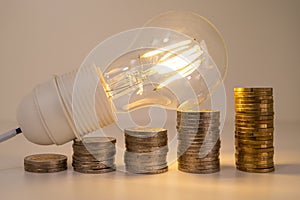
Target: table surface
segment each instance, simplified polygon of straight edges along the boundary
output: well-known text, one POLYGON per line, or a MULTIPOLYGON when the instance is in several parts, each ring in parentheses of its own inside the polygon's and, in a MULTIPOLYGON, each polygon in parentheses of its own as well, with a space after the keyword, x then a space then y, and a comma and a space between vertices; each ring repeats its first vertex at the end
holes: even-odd
MULTIPOLYGON (((19 136, 9 141, 0 144, 0 199, 41 199, 45 200, 50 199, 173 199, 249 199, 300 199, 300 159, 299 155, 300 151, 300 147, 298 144, 300 137, 298 130, 300 129, 300 123, 294 122, 283 122, 276 123, 275 140, 275 158, 276 168, 275 172, 263 174, 247 173, 236 170, 234 163, 233 123, 226 124, 222 134, 221 167, 221 171, 217 173, 204 175, 184 173, 177 170, 177 163, 171 163, 168 173, 153 175, 135 175, 119 171, 99 175, 81 174, 73 171, 70 165, 67 171, 48 174, 39 174, 24 172, 23 165, 23 160, 24 156, 29 154, 48 151, 64 153, 71 157, 71 145, 69 144, 58 147, 42 147, 28 143, 23 136, 19 136)), ((2 126, 1 132, 6 127, 2 126)))

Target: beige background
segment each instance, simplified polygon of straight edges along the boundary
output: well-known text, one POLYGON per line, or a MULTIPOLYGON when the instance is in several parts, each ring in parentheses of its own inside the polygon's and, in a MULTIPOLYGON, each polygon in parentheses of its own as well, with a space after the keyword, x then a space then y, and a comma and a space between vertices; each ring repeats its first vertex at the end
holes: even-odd
POLYGON ((276 116, 277 120, 300 120, 300 94, 299 90, 300 80, 299 76, 300 72, 299 64, 300 60, 300 22, 300 1, 294 0, 253 0, 212 0, 208 1, 196 0, 158 0, 144 1, 136 0, 78 1, 64 0, 44 1, 28 0, 24 1, 6 0, 0 0, 0 91, 1 95, 0 104, 0 120, 14 123, 16 107, 23 96, 29 92, 35 85, 50 78, 52 74, 60 74, 79 67, 84 58, 95 45, 112 35, 131 28, 140 27, 151 17, 168 10, 191 10, 211 20, 219 29, 224 37, 229 49, 229 69, 225 82, 228 100, 227 120, 233 120, 233 86, 272 86, 275 91, 275 102, 276 116))
POLYGON ((84 58, 95 45, 112 35, 131 28, 140 27, 151 17, 168 10, 191 10, 211 20, 219 29, 223 35, 229 50, 229 68, 225 82, 227 93, 227 121, 222 135, 221 172, 213 175, 201 176, 180 173, 176 169, 176 165, 172 165, 170 172, 160 176, 129 176, 119 173, 100 176, 87 176, 76 174, 70 169, 66 172, 50 175, 39 175, 23 173, 23 156, 39 152, 59 152, 71 156, 71 143, 61 146, 38 146, 27 141, 24 137, 20 136, 0 144, 0 196, 5 199, 42 199, 77 199, 104 199, 108 196, 117 199, 152 199, 185 199, 199 197, 238 199, 278 198, 299 199, 300 170, 299 157, 300 149, 299 145, 300 99, 300 36, 300 1, 296 0, 147 0, 101 0, 97 1, 53 0, 0 0, 0 133, 16 126, 15 112, 20 99, 37 84, 51 78, 51 74, 61 74, 79 67, 84 58), (246 174, 236 171, 234 165, 234 127, 233 123, 234 113, 233 90, 237 86, 270 86, 274 88, 276 120, 275 130, 275 151, 276 173, 267 175, 246 174), (152 195, 146 196, 148 188, 152 195), (253 187, 258 192, 253 192, 253 187))
MULTIPOLYGON (((134 0, 84 1, 62 0, 43 1, 29 0, 24 1, 6 0, 0 0, 0 114, 0 133, 17 125, 15 114, 17 106, 21 99, 38 84, 51 78, 52 74, 61 74, 79 67, 86 55, 100 42, 112 35, 131 28, 140 27, 153 16, 169 10, 188 10, 193 11, 211 20, 222 33, 227 44, 229 52, 229 67, 225 83, 227 94, 227 113, 225 126, 229 128, 228 132, 223 132, 232 136, 234 114, 233 88, 237 86, 270 86, 274 87, 276 122, 300 122, 300 93, 299 89, 300 83, 300 36, 300 1, 294 0, 254 0, 212 0, 208 1, 198 0, 154 0, 148 1, 134 0)), ((0 145, 0 150, 22 144, 25 152, 41 150, 69 150, 69 144, 65 147, 56 148, 52 147, 41 147, 27 142, 22 135, 15 139, 0 145)), ((231 136, 229 143, 222 148, 234 146, 231 136)), ((14 150, 20 157, 24 154, 14 150)))

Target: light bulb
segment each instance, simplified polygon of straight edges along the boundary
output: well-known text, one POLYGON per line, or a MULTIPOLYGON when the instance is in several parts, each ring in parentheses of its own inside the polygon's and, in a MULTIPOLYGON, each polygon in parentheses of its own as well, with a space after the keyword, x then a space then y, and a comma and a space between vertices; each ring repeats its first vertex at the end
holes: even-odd
MULTIPOLYGON (((153 19, 147 24, 151 26, 138 29, 133 29, 116 35, 104 41, 94 48, 86 58, 78 70, 60 76, 56 76, 51 80, 36 87, 33 92, 23 99, 18 110, 17 118, 26 138, 31 141, 38 144, 63 144, 75 138, 80 138, 87 134, 116 122, 116 113, 127 112, 147 106, 160 105, 169 109, 191 109, 196 107, 208 97, 210 89, 222 82, 227 66, 227 56, 223 41, 219 33, 208 21, 201 17, 193 14, 184 19, 186 23, 197 20, 203 24, 203 32, 211 32, 215 35, 209 40, 196 34, 191 35, 184 31, 179 31, 172 27, 163 27, 160 23, 164 22, 164 18, 174 17, 172 12, 153 19), (218 52, 222 54, 217 56, 218 66, 209 52, 218 52), (223 50, 214 50, 220 46, 223 50), (226 57, 225 62, 221 59, 226 57), (158 18, 159 23, 155 25, 158 18)), ((176 27, 184 27, 192 33, 197 30, 179 21, 176 27)))
MULTIPOLYGON (((154 50, 152 45, 146 48, 134 50, 121 56, 110 64, 103 74, 103 79, 107 85, 106 90, 108 94, 113 100, 118 112, 126 112, 150 105, 158 104, 166 108, 177 109, 178 105, 191 98, 202 95, 204 99, 203 88, 207 87, 200 74, 205 72, 209 58, 204 43, 200 44, 189 38, 183 35, 181 36, 174 32, 168 30, 152 28, 146 28, 142 32, 150 32, 155 31, 172 33, 179 41, 174 43, 174 40, 168 40, 169 42, 164 42, 166 46, 160 47, 156 46, 154 50), (186 88, 194 89, 192 90, 183 90, 186 88), (167 44, 172 41, 172 44, 167 44), (202 68, 200 73, 199 68, 202 68)), ((163 41, 164 38, 155 38, 163 41)), ((143 37, 139 34, 139 38, 143 37)), ((168 37, 171 38, 170 34, 168 37)))

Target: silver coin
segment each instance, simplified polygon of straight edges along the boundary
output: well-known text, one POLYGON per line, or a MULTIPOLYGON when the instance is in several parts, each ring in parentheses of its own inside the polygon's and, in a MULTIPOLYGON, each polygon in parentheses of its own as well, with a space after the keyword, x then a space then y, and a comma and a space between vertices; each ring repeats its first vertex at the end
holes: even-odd
POLYGON ((132 128, 127 128, 124 130, 125 134, 135 137, 150 137, 154 136, 159 133, 164 134, 168 133, 167 132, 167 130, 163 128, 159 128, 145 127, 130 127, 132 128))
POLYGON ((24 159, 24 163, 29 163, 34 165, 35 164, 43 164, 41 163, 48 164, 55 164, 63 162, 63 163, 67 161, 67 157, 64 155, 59 154, 55 154, 49 153, 51 154, 38 154, 27 156, 24 159))
POLYGON ((207 110, 191 111, 193 110, 189 111, 185 111, 177 110, 177 114, 184 115, 194 115, 198 116, 196 115, 201 116, 220 116, 220 112, 219 111, 207 110))
POLYGON ((140 174, 157 174, 164 173, 168 171, 168 167, 164 167, 166 168, 163 168, 155 170, 138 170, 130 168, 126 168, 127 171, 131 173, 140 174))
POLYGON ((24 170, 29 172, 44 173, 49 173, 62 171, 67 169, 67 158, 65 155, 55 154, 37 154, 33 155, 27 156, 24 159, 24 170))
POLYGON ((216 167, 218 168, 210 169, 203 170, 191 169, 187 169, 180 167, 178 167, 178 170, 186 173, 202 174, 206 174, 215 173, 220 171, 220 168, 216 167))
POLYGON ((63 171, 67 170, 67 165, 66 167, 60 168, 47 169, 43 168, 29 168, 25 167, 24 170, 28 172, 41 173, 51 173, 63 171))
POLYGON ((73 168, 74 170, 75 171, 80 173, 91 174, 99 174, 111 172, 116 171, 116 168, 112 168, 98 169, 100 170, 96 169, 97 170, 92 169, 88 169, 76 168, 77 167, 73 168))
POLYGON ((78 140, 74 140, 72 147, 74 152, 72 158, 72 164, 74 171, 85 173, 103 173, 113 171, 115 171, 115 161, 114 157, 116 153, 115 145, 116 139, 112 137, 88 137, 83 139, 83 141, 78 140))

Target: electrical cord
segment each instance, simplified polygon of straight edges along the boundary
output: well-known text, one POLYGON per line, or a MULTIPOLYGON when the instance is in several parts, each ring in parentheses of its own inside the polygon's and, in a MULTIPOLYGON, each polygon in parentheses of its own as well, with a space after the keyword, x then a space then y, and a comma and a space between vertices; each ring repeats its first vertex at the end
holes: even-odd
POLYGON ((0 143, 5 141, 21 133, 22 133, 22 132, 21 128, 16 128, 18 129, 13 129, 4 133, 0 135, 0 143))

